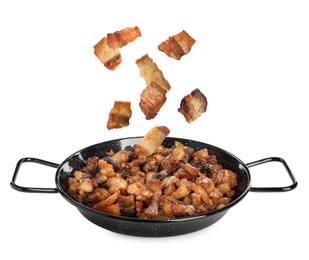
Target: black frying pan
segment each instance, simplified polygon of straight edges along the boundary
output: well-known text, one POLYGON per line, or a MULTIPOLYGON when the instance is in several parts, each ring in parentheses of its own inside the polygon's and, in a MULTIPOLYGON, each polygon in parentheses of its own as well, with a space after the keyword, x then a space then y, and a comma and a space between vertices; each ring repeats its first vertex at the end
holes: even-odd
POLYGON ((297 181, 286 163, 282 158, 272 157, 246 164, 232 154, 220 148, 205 143, 184 139, 168 137, 164 140, 163 146, 170 147, 177 141, 196 150, 207 148, 209 153, 216 156, 219 163, 225 168, 234 171, 238 176, 238 184, 236 190, 236 194, 233 201, 223 208, 201 215, 191 216, 165 220, 140 219, 131 217, 117 216, 97 211, 85 206, 71 198, 66 192, 66 185, 68 177, 73 175, 74 170, 82 168, 84 165, 83 161, 92 156, 96 156, 101 158, 105 156, 107 151, 113 150, 115 153, 127 146, 137 144, 142 137, 135 137, 120 139, 104 142, 87 147, 75 153, 70 156, 60 164, 53 163, 35 158, 23 158, 18 161, 11 183, 11 187, 19 191, 26 192, 51 193, 55 193, 59 192, 64 198, 78 209, 85 218, 97 225, 101 227, 118 233, 139 236, 155 237, 172 236, 184 234, 196 231, 207 227, 213 224, 223 217, 231 207, 235 206, 240 201, 244 198, 248 191, 261 192, 281 192, 293 190, 297 185, 297 181), (281 162, 284 166, 292 182, 291 186, 281 187, 251 187, 251 176, 248 168, 261 164, 274 161, 281 162), (23 187, 16 184, 16 180, 21 164, 25 162, 32 162, 41 164, 52 167, 57 168, 55 178, 56 188, 37 188, 23 187))

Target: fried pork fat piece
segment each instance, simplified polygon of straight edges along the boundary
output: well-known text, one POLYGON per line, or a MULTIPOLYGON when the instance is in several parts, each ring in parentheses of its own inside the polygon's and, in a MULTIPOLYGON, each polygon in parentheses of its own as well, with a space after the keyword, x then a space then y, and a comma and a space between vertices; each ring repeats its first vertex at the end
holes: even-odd
POLYGON ((108 35, 102 38, 94 47, 94 52, 97 57, 105 67, 111 70, 115 70, 120 64, 122 60, 120 53, 120 48, 135 40, 138 37, 142 35, 138 27, 129 27, 113 33, 106 34, 108 35))
POLYGON ((109 118, 107 123, 107 127, 108 129, 121 128, 129 125, 129 121, 132 115, 131 107, 131 103, 130 102, 122 101, 115 101, 114 106, 110 112, 109 114, 109 118))
POLYGON ((207 100, 205 96, 199 89, 196 89, 191 92, 191 94, 185 96, 181 101, 180 107, 178 110, 185 118, 188 123, 190 123, 198 118, 202 113, 206 112, 207 106, 207 100))
POLYGON ((134 146, 134 152, 139 155, 141 154, 145 156, 149 156, 153 154, 156 150, 162 143, 167 135, 168 135, 170 131, 167 127, 163 126, 156 126, 149 131, 138 144, 134 146))
POLYGON ((182 56, 188 54, 195 43, 195 40, 184 30, 178 34, 175 35, 170 37, 165 41, 161 43, 158 47, 159 50, 165 52, 168 56, 173 58, 177 60, 180 60, 182 56))
POLYGON ((136 61, 136 63, 138 66, 140 70, 140 74, 145 80, 148 87, 152 81, 153 82, 160 86, 162 88, 167 91, 169 91, 171 87, 170 86, 169 82, 165 79, 163 74, 161 70, 157 67, 156 63, 146 54, 136 61))
POLYGON ((116 32, 107 34, 106 39, 107 44, 110 48, 114 49, 121 48, 125 46, 129 43, 135 40, 136 38, 141 36, 141 33, 138 27, 137 26, 135 27, 129 27, 116 32))
POLYGON ((115 49, 110 48, 107 44, 106 39, 104 36, 94 47, 94 52, 97 57, 101 62, 104 66, 110 70, 115 70, 121 62, 122 60, 120 53, 119 48, 115 49))
POLYGON ((145 114, 147 120, 155 118, 155 117, 161 108, 164 104, 166 100, 166 90, 165 90, 155 83, 153 82, 152 82, 142 91, 139 104, 142 112, 145 114))

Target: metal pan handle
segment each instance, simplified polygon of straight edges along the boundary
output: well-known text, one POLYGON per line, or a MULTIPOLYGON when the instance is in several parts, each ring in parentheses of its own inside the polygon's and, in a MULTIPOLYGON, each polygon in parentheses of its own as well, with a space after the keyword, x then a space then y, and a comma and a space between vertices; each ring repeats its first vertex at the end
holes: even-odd
POLYGON ((283 164, 292 182, 293 183, 289 186, 281 187, 252 187, 251 186, 250 191, 257 192, 281 192, 290 191, 296 188, 297 184, 297 182, 289 167, 285 161, 284 159, 277 157, 271 157, 267 158, 256 161, 246 164, 248 168, 249 167, 253 167, 262 164, 270 162, 279 162, 283 164))
POLYGON ((23 158, 18 161, 11 181, 10 184, 12 188, 18 191, 24 192, 41 193, 56 193, 58 192, 57 188, 44 188, 30 187, 26 187, 20 186, 16 184, 16 179, 20 168, 23 163, 28 162, 36 163, 55 168, 58 168, 59 164, 54 163, 35 158, 27 157, 25 158, 23 158))

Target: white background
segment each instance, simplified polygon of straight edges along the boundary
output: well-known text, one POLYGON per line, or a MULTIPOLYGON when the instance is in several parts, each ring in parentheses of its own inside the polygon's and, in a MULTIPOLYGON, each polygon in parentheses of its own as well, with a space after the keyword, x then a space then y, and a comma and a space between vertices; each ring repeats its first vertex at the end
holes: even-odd
MULTIPOLYGON (((213 258, 262 259, 308 259, 308 192, 306 188, 309 182, 308 153, 309 21, 308 1, 218 1, 62 1, 10 1, 0 3, 0 45, 1 181, 1 255, 7 255, 11 259, 100 259, 108 257, 114 259, 209 259, 213 258), (279 156, 286 160, 299 182, 295 190, 285 193, 250 193, 222 219, 213 226, 191 234, 170 238, 143 238, 120 235, 100 228, 88 221, 59 194, 35 194, 16 192, 9 185, 17 160, 25 156, 35 157, 59 163, 75 151, 92 144, 117 138, 143 135, 155 125, 167 125, 171 131, 170 135, 207 142, 232 152, 246 163, 269 156, 279 156), (140 93, 146 86, 134 61, 147 53, 153 58, 172 86, 164 106, 154 120, 146 121, 138 105, 140 93), (121 50, 123 62, 115 71, 108 71, 93 54, 93 47, 104 35, 129 26, 139 26, 143 36, 121 50), (197 87, 208 97, 208 111, 189 125, 177 111, 181 98, 197 87), (157 49, 158 43, 185 29, 196 41, 190 53, 179 61, 173 60, 157 49), (133 113, 129 127, 109 131, 106 127, 108 114, 115 100, 131 100, 133 113)), ((28 164, 23 166, 17 182, 23 186, 55 187, 54 179, 55 169, 28 164)), ((253 186, 284 186, 291 184, 282 166, 273 164, 252 168, 253 186)))

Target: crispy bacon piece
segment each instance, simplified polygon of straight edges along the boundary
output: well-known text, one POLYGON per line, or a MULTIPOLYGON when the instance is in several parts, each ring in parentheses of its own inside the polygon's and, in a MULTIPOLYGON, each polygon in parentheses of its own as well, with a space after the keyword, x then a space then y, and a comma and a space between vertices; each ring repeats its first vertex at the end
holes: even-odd
POLYGON ((132 115, 131 107, 130 109, 131 104, 130 102, 120 101, 115 101, 114 106, 110 112, 109 114, 109 118, 107 123, 107 127, 109 130, 115 128, 121 128, 129 125, 129 121, 132 115))
POLYGON ((182 56, 187 54, 190 52, 191 48, 195 43, 195 40, 184 30, 178 34, 175 35, 170 37, 165 41, 161 43, 158 47, 159 50, 165 52, 168 56, 173 58, 177 60, 180 60, 182 56))
POLYGON ((163 142, 165 138, 169 133, 170 132, 168 128, 164 126, 157 126, 153 128, 143 137, 143 138, 139 143, 134 146, 134 152, 137 154, 142 154, 146 156, 149 156, 153 154, 156 150, 163 142))
POLYGON ((222 194, 228 196, 226 197, 230 197, 234 196, 235 192, 233 189, 237 186, 237 177, 235 173, 229 170, 223 169, 225 170, 220 170, 219 172, 215 172, 212 177, 213 180, 222 194))
POLYGON ((155 62, 146 54, 136 61, 136 63, 138 66, 140 70, 140 74, 145 80, 148 87, 152 82, 153 82, 160 86, 162 88, 167 91, 169 91, 171 87, 170 86, 168 82, 164 77, 163 73, 162 72, 157 66, 155 62))
POLYGON ((135 207, 135 197, 132 195, 126 196, 120 195, 117 201, 119 203, 121 212, 126 216, 134 216, 136 212, 135 207))
POLYGON ((144 212, 147 217, 150 218, 156 218, 159 214, 159 198, 161 194, 161 191, 158 191, 152 195, 151 203, 148 208, 146 208, 144 212))
POLYGON ((97 57, 105 67, 111 70, 115 70, 121 62, 122 60, 118 47, 117 49, 113 49, 108 46, 106 41, 106 37, 103 37, 94 47, 94 52, 97 57))
POLYGON ((153 82, 152 82, 142 91, 141 96, 140 103, 139 103, 141 110, 145 115, 147 120, 153 119, 157 114, 165 102, 166 100, 166 90, 165 90, 155 83, 153 82))
POLYGON ((137 26, 133 28, 129 27, 116 32, 107 34, 107 36, 102 38, 94 47, 94 52, 97 57, 105 67, 111 70, 115 70, 120 64, 122 60, 120 53, 120 48, 135 40, 137 37, 141 36, 141 32, 137 26))
POLYGON ((106 207, 111 205, 114 204, 114 203, 118 198, 120 194, 120 191, 119 191, 115 192, 115 193, 111 195, 107 198, 103 200, 102 200, 94 205, 93 208, 97 210, 102 210, 106 207))
POLYGON ((181 101, 180 107, 178 110, 185 118, 188 123, 190 123, 198 118, 202 113, 206 112, 207 106, 207 100, 203 93, 198 89, 195 89, 195 90, 191 92, 191 94, 185 96, 181 101))
POLYGON ((138 27, 136 26, 134 27, 128 27, 119 31, 117 31, 113 33, 108 33, 106 37, 106 41, 108 46, 113 49, 115 49, 123 47, 129 43, 133 41, 138 37, 141 36, 141 33, 138 27))
POLYGON ((173 199, 172 197, 163 195, 160 199, 160 206, 162 209, 163 216, 167 217, 168 218, 172 218, 174 217, 173 206, 173 199))
POLYGON ((115 203, 117 204, 113 204, 105 207, 100 207, 102 208, 98 209, 97 210, 110 214, 114 215, 119 216, 121 215, 120 208, 120 207, 119 203, 115 203))

